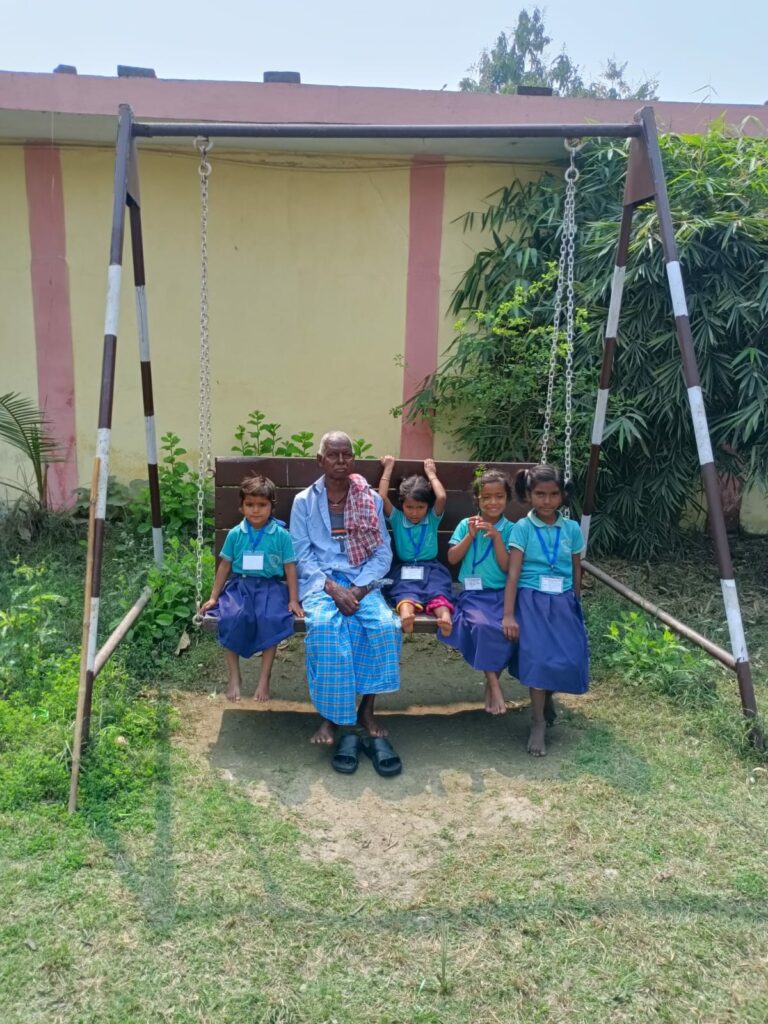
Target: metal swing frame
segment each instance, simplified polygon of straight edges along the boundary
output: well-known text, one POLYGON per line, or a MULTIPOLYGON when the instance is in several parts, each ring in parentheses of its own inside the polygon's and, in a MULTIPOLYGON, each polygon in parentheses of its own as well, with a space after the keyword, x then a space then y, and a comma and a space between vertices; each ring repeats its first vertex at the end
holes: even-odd
MULTIPOLYGON (((597 476, 608 403, 634 209, 651 201, 656 203, 668 284, 719 575, 731 647, 728 652, 585 560, 585 571, 651 614, 735 672, 744 716, 756 720, 757 709, 746 642, 675 238, 653 108, 644 106, 629 124, 412 125, 369 125, 281 123, 137 122, 129 105, 121 105, 118 113, 113 203, 98 421, 88 537, 80 684, 73 746, 69 811, 75 811, 81 754, 89 738, 93 680, 147 605, 151 593, 146 589, 104 645, 97 651, 119 312, 126 213, 127 209, 131 237, 154 557, 158 566, 163 560, 163 539, 147 307, 137 140, 147 138, 360 139, 410 139, 627 138, 631 140, 592 435, 581 525, 587 543, 595 502, 597 476)), ((758 725, 753 721, 752 741, 764 742, 758 725)))

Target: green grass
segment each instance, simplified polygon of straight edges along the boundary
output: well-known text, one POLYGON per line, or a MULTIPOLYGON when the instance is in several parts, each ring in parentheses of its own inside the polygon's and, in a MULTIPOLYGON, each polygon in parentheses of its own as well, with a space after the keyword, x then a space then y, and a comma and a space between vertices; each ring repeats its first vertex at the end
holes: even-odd
POLYGON ((116 820, 93 799, 86 814, 70 820, 59 807, 40 808, 0 818, 4 903, 0 984, 3 1024, 61 1021, 94 1024, 141 1022, 357 1022, 629 1021, 760 1022, 768 1017, 768 860, 768 779, 762 769, 724 751, 716 738, 703 736, 664 702, 635 702, 607 684, 580 711, 581 740, 555 780, 512 779, 509 786, 544 810, 537 822, 446 841, 441 858, 420 897, 405 904, 362 890, 347 867, 314 862, 301 855, 302 825, 276 806, 258 806, 174 746, 168 734, 157 736, 154 783, 130 820, 116 820))
MULTIPOLYGON (((639 685, 629 686, 608 659, 607 625, 624 608, 596 587, 587 599, 596 663, 596 685, 588 698, 568 705, 565 727, 577 736, 553 775, 532 770, 506 781, 507 789, 537 811, 532 819, 442 830, 434 867, 415 897, 364 888, 349 865, 312 856, 312 832, 297 810, 251 801, 246 787, 222 782, 204 759, 189 754, 174 734, 177 720, 169 687, 148 690, 140 652, 133 654, 133 706, 116 705, 114 727, 87 778, 80 814, 69 818, 60 803, 40 803, 0 814, 0 949, 0 1021, 4 1024, 395 1024, 619 1024, 763 1024, 768 1018, 768 774, 763 759, 743 744, 733 676, 715 672, 716 701, 700 708, 639 685), (134 723, 125 746, 115 745, 117 731, 134 723)), ((720 612, 701 597, 713 581, 686 565, 614 569, 675 609, 687 604, 701 627, 720 612)), ((758 701, 765 706, 766 609, 761 590, 768 543, 748 544, 744 602, 757 664, 758 701)), ((167 654, 153 664, 177 686, 191 665, 167 654)), ((194 651, 195 685, 206 673, 215 649, 204 643, 194 651)))

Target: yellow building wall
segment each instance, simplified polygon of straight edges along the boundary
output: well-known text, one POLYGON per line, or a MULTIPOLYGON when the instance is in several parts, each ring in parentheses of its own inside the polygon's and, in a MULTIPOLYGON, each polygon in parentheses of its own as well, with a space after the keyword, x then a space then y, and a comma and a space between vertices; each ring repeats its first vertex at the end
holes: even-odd
MULTIPOLYGON (((388 411, 401 402, 407 278, 410 162, 404 159, 362 159, 242 154, 214 149, 210 193, 210 314, 215 454, 229 454, 236 426, 258 407, 286 433, 341 427, 372 442, 374 453, 399 450, 400 424, 388 411)), ((196 155, 143 150, 140 157, 150 329, 158 434, 174 430, 195 458, 198 423, 199 182, 196 155)), ((97 423, 114 164, 112 149, 75 148, 61 150, 75 365, 78 468, 81 485, 89 482, 97 423)), ((0 249, 0 392, 16 391, 37 400, 37 377, 23 147, 0 147, 0 171, 4 224, 13 244, 0 249)), ((478 228, 466 233, 459 219, 468 210, 482 211, 486 198, 518 174, 536 178, 543 168, 529 165, 447 163, 441 259, 439 355, 443 355, 454 336, 450 302, 454 288, 484 240, 478 228)), ((113 423, 112 472, 125 481, 146 475, 130 242, 127 224, 113 423)), ((768 532, 768 507, 761 491, 745 498, 744 526, 752 532, 768 532)), ((11 449, 0 443, 0 477, 15 479, 19 466, 11 449)), ((436 437, 436 457, 460 458, 463 454, 445 435, 436 437)))
MULTIPOLYGON (((397 448, 400 427, 387 411, 401 400, 402 374, 396 359, 403 347, 407 274, 409 168, 405 162, 325 160, 319 164, 297 158, 270 161, 214 152, 210 189, 210 329, 214 453, 229 454, 235 428, 257 407, 287 433, 343 428, 372 442, 377 451, 397 448)), ((143 151, 140 160, 150 332, 158 433, 174 430, 192 451, 197 443, 200 248, 199 225, 199 182, 196 157, 143 151)), ((114 155, 107 151, 73 150, 63 153, 77 391, 79 472, 85 480, 93 453, 98 401, 114 155)), ((126 233, 114 414, 112 472, 128 479, 146 475, 129 237, 126 233)))
MULTIPOLYGON (((37 368, 30 265, 30 249, 23 147, 0 147, 0 193, 2 208, 3 244, 0 248, 0 394, 16 392, 38 404, 37 368)), ((4 442, 0 442, 0 479, 21 484, 25 470, 31 481, 26 461, 4 442)), ((0 499, 13 499, 19 493, 0 485, 0 499)))

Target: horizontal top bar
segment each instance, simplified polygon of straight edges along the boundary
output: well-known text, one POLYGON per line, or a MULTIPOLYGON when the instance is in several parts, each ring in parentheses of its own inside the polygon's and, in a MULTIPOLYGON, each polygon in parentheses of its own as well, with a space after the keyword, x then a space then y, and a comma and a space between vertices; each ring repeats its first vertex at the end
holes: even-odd
POLYGON ((492 124, 470 125, 381 125, 306 123, 150 122, 137 121, 132 124, 133 137, 192 137, 201 136, 211 138, 291 138, 382 139, 531 138, 636 137, 642 134, 641 124, 528 124, 508 125, 492 124))

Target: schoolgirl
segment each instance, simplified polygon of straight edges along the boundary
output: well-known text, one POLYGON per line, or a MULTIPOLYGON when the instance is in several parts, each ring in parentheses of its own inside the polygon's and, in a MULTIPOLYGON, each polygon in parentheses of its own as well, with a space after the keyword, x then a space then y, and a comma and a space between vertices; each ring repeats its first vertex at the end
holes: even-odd
POLYGON ((546 724, 554 719, 553 692, 580 694, 588 689, 589 658, 587 638, 581 606, 581 553, 585 545, 578 523, 563 516, 560 509, 568 503, 570 486, 565 484, 561 469, 547 465, 540 465, 520 472, 515 479, 515 491, 518 497, 529 502, 532 508, 526 517, 514 524, 510 540, 508 575, 505 589, 502 625, 505 638, 516 642, 509 667, 510 673, 531 690, 532 721, 527 750, 534 756, 544 756, 546 724))
POLYGON ((242 521, 229 532, 223 544, 210 598, 200 608, 201 615, 207 613, 218 620, 218 641, 225 650, 228 673, 227 699, 239 702, 241 681, 239 657, 247 658, 262 651, 261 670, 254 697, 258 701, 268 701, 270 677, 278 643, 293 634, 293 615, 304 617, 298 597, 296 562, 292 541, 288 532, 273 516, 277 489, 269 478, 255 475, 242 480, 239 493, 242 521), (281 581, 284 573, 287 585, 281 581))
POLYGON ((486 681, 485 694, 485 710, 492 714, 503 714, 506 710, 506 702, 500 684, 500 674, 508 664, 512 653, 512 645, 501 630, 504 594, 509 557, 507 548, 513 524, 503 516, 511 495, 510 482, 500 471, 486 471, 475 480, 473 488, 478 514, 463 519, 456 528, 449 542, 448 560, 452 565, 461 564, 459 579, 463 587, 457 599, 452 632, 441 640, 461 653, 470 666, 484 673, 486 681))
POLYGON ((403 633, 412 633, 416 611, 435 615, 441 634, 448 635, 452 628, 452 580, 449 572, 437 559, 439 525, 443 517, 446 501, 446 492, 438 478, 434 460, 428 458, 424 463, 425 477, 414 475, 403 480, 399 487, 400 508, 395 507, 388 496, 392 472, 396 459, 388 455, 380 459, 384 468, 378 490, 392 531, 397 561, 391 571, 393 582, 384 594, 398 612, 403 633))

